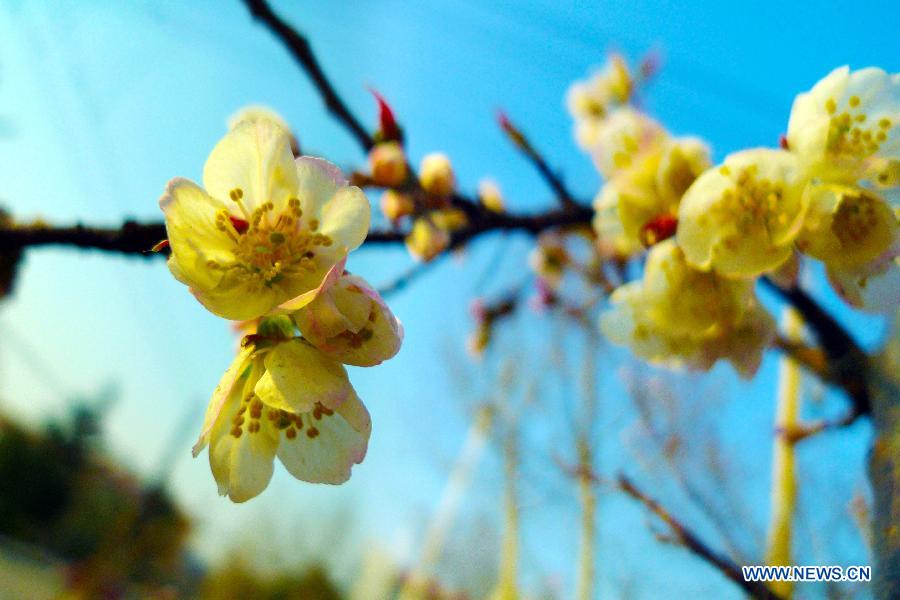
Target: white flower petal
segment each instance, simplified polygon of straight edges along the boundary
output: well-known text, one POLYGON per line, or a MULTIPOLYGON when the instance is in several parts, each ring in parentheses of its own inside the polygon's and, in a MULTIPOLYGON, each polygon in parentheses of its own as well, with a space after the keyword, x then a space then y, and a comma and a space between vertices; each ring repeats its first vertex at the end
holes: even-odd
POLYGON ((233 260, 234 243, 216 227, 216 214, 225 208, 224 204, 208 195, 203 189, 187 179, 175 178, 169 182, 159 204, 165 216, 168 239, 172 252, 168 261, 170 269, 177 279, 192 288, 207 290, 216 286, 222 278, 222 271, 210 269, 208 265, 209 261, 229 262, 233 260))
POLYGON ((207 444, 210 432, 222 412, 226 402, 236 389, 243 385, 243 378, 250 366, 250 359, 255 349, 252 345, 246 345, 238 354, 221 379, 214 391, 208 405, 199 439, 192 449, 193 457, 197 456, 207 444))
POLYGON ((276 215, 285 207, 289 198, 296 196, 298 185, 298 177, 290 144, 290 133, 273 121, 262 119, 241 122, 226 134, 213 150, 204 166, 203 179, 204 187, 212 196, 226 202, 238 214, 236 205, 231 199, 232 190, 242 190, 242 201, 250 212, 267 202, 273 202, 276 215))
POLYGON ((321 232, 333 240, 333 244, 330 248, 332 255, 342 255, 359 247, 365 239, 369 230, 371 218, 371 208, 367 198, 360 188, 353 186, 341 187, 322 207, 322 225, 321 232))
POLYGON ((328 408, 334 408, 353 395, 353 390, 343 366, 326 356, 306 342, 296 339, 278 344, 265 355, 266 372, 256 385, 255 392, 264 403, 272 407, 299 414, 312 410, 315 404, 319 403, 328 408))
POLYGON ((303 415, 304 427, 292 437, 282 432, 277 455, 288 471, 295 477, 301 480, 316 483, 339 484, 349 480, 352 465, 361 463, 364 459, 371 430, 371 421, 365 406, 353 393, 331 415, 320 411, 317 418, 308 414, 303 415))

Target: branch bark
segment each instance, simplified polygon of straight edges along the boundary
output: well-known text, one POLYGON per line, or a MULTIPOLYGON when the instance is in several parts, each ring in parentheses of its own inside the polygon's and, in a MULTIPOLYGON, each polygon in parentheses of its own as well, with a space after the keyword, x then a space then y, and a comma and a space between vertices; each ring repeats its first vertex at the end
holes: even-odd
POLYGON ((290 52, 302 69, 307 74, 318 91, 330 113, 345 127, 356 140, 362 149, 367 153, 374 145, 374 139, 351 112, 326 76, 311 48, 309 41, 294 28, 276 14, 265 0, 243 0, 250 13, 276 36, 290 52))
POLYGON ((853 422, 857 416, 871 414, 871 405, 869 394, 870 369, 868 356, 838 321, 827 312, 804 290, 798 286, 783 288, 767 277, 763 277, 762 282, 767 285, 798 311, 813 331, 827 358, 829 378, 844 389, 852 403, 850 415, 845 419, 847 423, 853 422))

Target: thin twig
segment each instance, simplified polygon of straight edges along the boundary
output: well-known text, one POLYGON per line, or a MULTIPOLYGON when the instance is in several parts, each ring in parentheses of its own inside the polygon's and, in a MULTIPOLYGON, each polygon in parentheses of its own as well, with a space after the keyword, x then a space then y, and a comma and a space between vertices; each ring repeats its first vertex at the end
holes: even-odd
POLYGON ((555 192, 557 199, 564 208, 573 208, 579 206, 558 174, 553 171, 541 154, 519 128, 511 122, 505 114, 500 112, 498 118, 501 127, 511 141, 534 166, 551 189, 555 192))
POLYGON ((378 291, 381 296, 386 298, 391 295, 404 289, 411 283, 421 275, 425 273, 429 268, 439 261, 441 257, 439 256, 428 262, 418 262, 413 265, 389 282, 378 288, 378 291))
POLYGON ((675 541, 717 569, 726 577, 743 589, 747 594, 754 598, 777 600, 782 598, 761 582, 754 582, 745 580, 740 566, 727 557, 720 554, 712 549, 693 532, 656 501, 637 488, 625 475, 619 474, 617 481, 617 487, 634 499, 641 503, 664 522, 673 533, 675 541))
POLYGON ((243 0, 251 14, 279 38, 312 81, 330 113, 348 130, 366 153, 374 146, 374 139, 350 111, 326 76, 312 50, 308 40, 273 11, 266 0, 243 0))

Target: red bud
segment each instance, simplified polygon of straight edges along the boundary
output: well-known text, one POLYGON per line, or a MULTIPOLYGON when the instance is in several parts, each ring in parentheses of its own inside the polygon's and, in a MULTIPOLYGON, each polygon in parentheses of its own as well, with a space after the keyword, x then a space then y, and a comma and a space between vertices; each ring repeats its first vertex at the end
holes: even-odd
POLYGON ((789 144, 787 139, 785 135, 781 134, 779 137, 779 146, 780 148, 785 150, 789 150, 789 144))
POLYGON ((498 110, 497 115, 497 121, 503 131, 515 145, 521 148, 526 148, 527 143, 524 136, 518 128, 511 122, 506 114, 503 110, 498 110))
POLYGON ((379 113, 379 126, 382 141, 402 141, 402 134, 392 109, 381 94, 373 88, 369 88, 378 105, 379 113))

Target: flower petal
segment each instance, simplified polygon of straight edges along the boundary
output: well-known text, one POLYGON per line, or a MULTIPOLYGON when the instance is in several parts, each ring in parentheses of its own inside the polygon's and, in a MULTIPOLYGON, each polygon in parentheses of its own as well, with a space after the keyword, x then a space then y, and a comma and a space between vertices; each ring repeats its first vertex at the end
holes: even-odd
POLYGON ((394 356, 399 350, 403 337, 403 328, 376 291, 363 278, 352 275, 344 275, 337 284, 302 310, 296 312, 293 316, 295 322, 305 337, 326 355, 340 362, 357 366, 374 366, 394 356))
POLYGON ((243 378, 250 364, 250 357, 256 349, 251 345, 246 345, 238 354, 221 379, 214 391, 208 405, 199 439, 192 449, 192 453, 195 458, 208 443, 210 432, 221 413, 226 402, 235 390, 241 386, 243 378))
POLYGON ((797 245, 800 250, 823 261, 830 267, 842 270, 855 269, 878 258, 893 246, 900 235, 896 216, 886 200, 872 191, 859 187, 834 184, 810 184, 806 190, 809 206, 803 229, 797 239, 797 245))
POLYGON ((792 244, 802 225, 806 210, 806 203, 802 191, 805 182, 794 154, 785 151, 766 149, 752 149, 730 155, 721 166, 706 170, 687 190, 679 206, 677 240, 690 264, 701 269, 712 268, 725 275, 735 277, 753 277, 775 268, 790 257, 792 244))
POLYGON ((192 293, 207 309, 217 315, 230 320, 239 321, 251 320, 264 315, 274 308, 285 295, 277 286, 270 286, 262 285, 247 277, 241 268, 232 268, 225 271, 217 285, 210 289, 191 288, 192 293))
MULTIPOLYGON (((266 488, 272 476, 274 468, 274 459, 278 444, 277 432, 266 419, 260 419, 261 428, 257 431, 244 430, 236 437, 230 430, 232 414, 221 423, 216 423, 211 438, 209 457, 212 471, 221 495, 227 495, 233 502, 243 502, 256 496, 266 488)), ((238 411, 235 404, 234 415, 238 411)))
POLYGON ((277 345, 266 354, 265 361, 266 372, 255 386, 255 392, 264 403, 272 407, 295 413, 303 413, 312 410, 317 402, 332 410, 354 394, 344 367, 326 356, 305 341, 294 339, 277 345))
POLYGON ((353 186, 339 188, 338 192, 322 207, 322 233, 330 237, 333 241, 333 251, 349 252, 360 246, 368 234, 371 218, 371 209, 367 198, 360 188, 353 186))
POLYGON ((274 204, 276 215, 287 204, 287 200, 296 195, 298 186, 297 173, 290 145, 290 133, 273 121, 266 119, 244 120, 225 135, 212 151, 204 167, 203 178, 204 187, 213 196, 221 200, 230 199, 232 190, 241 189, 244 204, 250 212, 270 200, 274 204))
POLYGON ((288 471, 298 479, 314 483, 341 484, 349 479, 353 465, 361 463, 364 459, 371 430, 371 421, 365 406, 354 393, 349 397, 330 415, 324 412, 317 413, 320 418, 305 416, 306 427, 292 437, 282 431, 277 455, 288 471))
POLYGON ((260 403, 259 399, 252 398, 250 393, 263 370, 262 359, 252 360, 252 371, 246 376, 241 392, 230 394, 209 434, 210 445, 209 454, 210 466, 221 495, 228 495, 233 502, 243 502, 259 494, 269 484, 273 471, 273 463, 278 441, 277 431, 269 420, 261 417, 262 413, 253 414, 255 409, 247 410, 247 404, 253 402, 260 403))
POLYGON ((221 281, 223 271, 209 268, 209 261, 231 262, 234 258, 233 253, 234 244, 216 225, 216 214, 225 208, 224 204, 210 196, 196 184, 184 178, 175 178, 169 182, 159 202, 165 217, 168 238, 172 253, 168 260, 169 268, 178 280, 194 289, 211 289, 221 281))
POLYGON ((343 274, 346 263, 346 256, 330 268, 328 272, 322 280, 319 286, 279 305, 277 309, 278 313, 286 313, 298 310, 306 306, 331 287, 338 281, 343 274))

